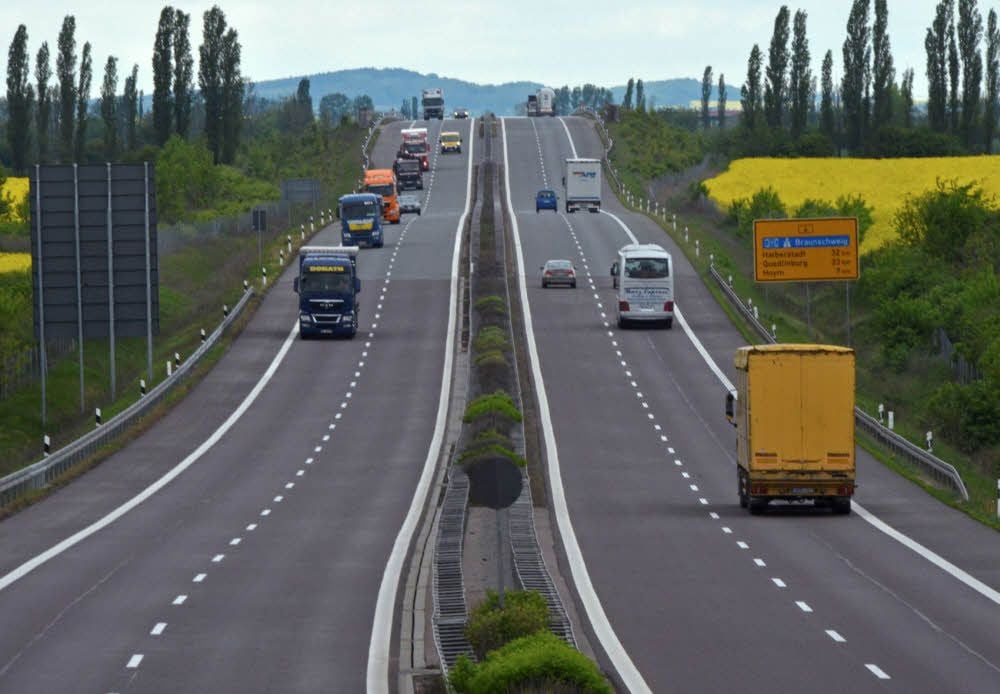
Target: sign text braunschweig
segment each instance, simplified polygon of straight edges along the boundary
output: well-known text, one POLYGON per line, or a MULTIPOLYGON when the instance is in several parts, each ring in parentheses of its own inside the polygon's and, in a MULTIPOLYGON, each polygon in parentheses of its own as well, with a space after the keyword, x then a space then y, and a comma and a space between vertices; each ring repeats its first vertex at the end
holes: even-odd
POLYGON ((859 276, 857 218, 815 218, 802 219, 754 220, 754 233, 755 280, 760 282, 857 280, 859 276))

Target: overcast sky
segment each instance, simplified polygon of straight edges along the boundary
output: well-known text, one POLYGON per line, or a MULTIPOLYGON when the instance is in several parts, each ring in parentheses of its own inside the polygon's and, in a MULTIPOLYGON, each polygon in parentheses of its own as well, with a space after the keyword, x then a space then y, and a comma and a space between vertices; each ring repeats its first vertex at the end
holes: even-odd
MULTIPOLYGON (((686 77, 701 79, 706 64, 713 66, 715 83, 722 72, 729 84, 740 86, 745 79, 749 52, 756 42, 766 57, 775 18, 782 3, 768 0, 633 0, 621 3, 605 0, 507 0, 482 4, 465 0, 436 0, 424 3, 394 0, 225 0, 219 3, 230 27, 237 29, 242 47, 243 75, 255 81, 361 67, 399 67, 486 84, 528 80, 555 86, 589 83, 607 87, 624 84, 631 75, 646 81, 686 77)), ((0 66, 6 76, 7 50, 19 24, 27 26, 32 68, 40 42, 48 40, 54 69, 57 37, 65 14, 75 15, 78 54, 86 40, 92 44, 94 71, 92 95, 97 95, 108 55, 118 57, 120 81, 135 63, 139 65, 140 88, 151 93, 151 55, 159 14, 165 4, 138 0, 3 0, 0 4, 0 66)), ((924 36, 933 19, 937 0, 889 0, 889 36, 898 79, 908 66, 915 70, 914 94, 919 99, 926 96, 924 36)), ((804 0, 788 4, 792 16, 799 8, 807 12, 808 40, 817 79, 825 51, 833 50, 835 80, 839 80, 850 0, 804 0)), ((202 40, 202 17, 212 4, 183 1, 172 5, 191 14, 191 40, 195 59, 202 40)), ((980 2, 984 27, 990 5, 980 2)))

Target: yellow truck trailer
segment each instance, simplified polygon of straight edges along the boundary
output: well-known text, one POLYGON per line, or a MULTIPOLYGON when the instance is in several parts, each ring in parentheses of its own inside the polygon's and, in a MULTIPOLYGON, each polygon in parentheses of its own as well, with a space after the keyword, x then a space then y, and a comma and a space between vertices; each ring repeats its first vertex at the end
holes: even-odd
POLYGON ((855 357, 853 349, 837 346, 810 344, 773 344, 742 347, 735 354, 736 392, 727 394, 726 416, 737 429, 738 490, 740 505, 754 514, 760 513, 771 500, 803 501, 812 499, 816 506, 829 506, 837 514, 849 514, 855 483, 854 402, 855 390, 855 357))

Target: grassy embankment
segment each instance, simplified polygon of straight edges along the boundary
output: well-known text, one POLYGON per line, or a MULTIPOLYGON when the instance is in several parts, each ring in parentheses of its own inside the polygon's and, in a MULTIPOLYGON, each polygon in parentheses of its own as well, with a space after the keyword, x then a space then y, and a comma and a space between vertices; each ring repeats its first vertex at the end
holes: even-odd
MULTIPOLYGON (((940 176, 979 182, 989 191, 1000 192, 1000 157, 985 157, 915 160, 839 160, 771 159, 734 162, 720 178, 707 181, 727 168, 702 159, 696 136, 685 137, 653 119, 630 119, 608 126, 614 145, 610 160, 626 185, 639 198, 653 197, 672 212, 656 221, 678 244, 750 344, 761 340, 738 316, 708 273, 711 256, 723 277, 731 275, 736 293, 760 308, 760 320, 766 325, 774 324, 780 341, 829 343, 854 345, 858 356, 858 406, 874 415, 880 402, 896 413, 896 431, 917 443, 924 442, 924 428, 916 420, 919 404, 935 386, 952 378, 949 365, 932 356, 913 358, 904 373, 887 372, 872 357, 881 350, 880 336, 867 329, 875 309, 850 298, 843 284, 815 283, 807 290, 802 284, 768 285, 754 283, 752 250, 749 238, 741 237, 725 218, 725 204, 736 198, 747 198, 763 187, 773 186, 790 211, 809 198, 833 202, 841 194, 860 194, 873 209, 873 224, 862 246, 861 268, 864 273, 864 255, 893 237, 892 217, 904 197, 932 190, 940 176), (695 193, 704 180, 703 193, 712 192, 713 201, 695 193), (671 213, 677 213, 677 227, 673 228, 671 213), (663 155, 676 145, 677 149, 668 158, 663 155)), ((862 436, 859 442, 880 460, 937 497, 985 523, 1000 529, 996 514, 996 484, 991 451, 973 458, 938 436, 934 442, 934 454, 956 466, 969 490, 970 502, 960 502, 950 489, 942 489, 919 470, 885 452, 862 436)))

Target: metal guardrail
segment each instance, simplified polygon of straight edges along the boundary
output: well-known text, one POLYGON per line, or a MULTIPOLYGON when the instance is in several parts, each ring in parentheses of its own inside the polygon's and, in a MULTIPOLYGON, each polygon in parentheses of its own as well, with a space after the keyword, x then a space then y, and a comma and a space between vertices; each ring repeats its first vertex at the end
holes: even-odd
POLYGON ((219 325, 187 360, 180 364, 172 374, 139 400, 105 423, 45 458, 0 479, 0 506, 4 506, 30 491, 42 488, 77 464, 85 460, 131 427, 153 407, 158 404, 180 383, 186 378, 200 360, 219 339, 224 331, 242 312, 254 292, 253 287, 248 287, 239 301, 219 325))
MULTIPOLYGON (((965 501, 969 501, 969 494, 959 473, 953 466, 914 444, 885 426, 877 419, 869 415, 859 408, 855 406, 855 422, 858 427, 894 453, 921 467, 924 471, 938 481, 950 486, 960 494, 965 501)), ((723 278, 712 263, 710 273, 732 303, 762 338, 771 343, 776 343, 776 336, 763 325, 750 307, 738 296, 728 280, 723 278)))

